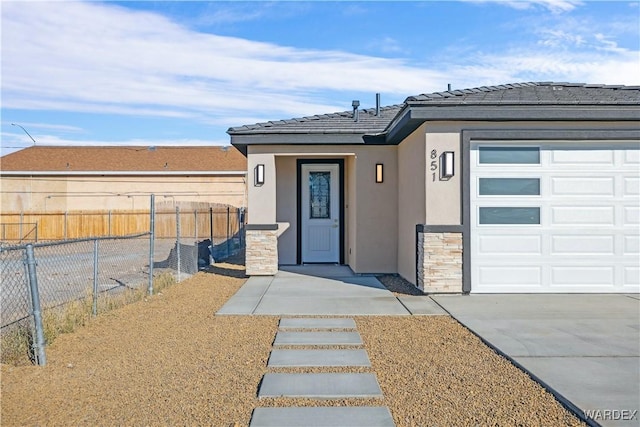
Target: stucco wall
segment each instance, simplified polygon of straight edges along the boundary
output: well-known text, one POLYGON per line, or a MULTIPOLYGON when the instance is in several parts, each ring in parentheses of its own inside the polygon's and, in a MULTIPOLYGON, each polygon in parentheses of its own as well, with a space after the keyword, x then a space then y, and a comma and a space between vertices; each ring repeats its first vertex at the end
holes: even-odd
POLYGON ((289 225, 278 238, 278 255, 280 264, 296 264, 297 221, 296 200, 297 200, 296 177, 296 159, 293 157, 284 157, 280 156, 275 158, 275 164, 277 172, 277 178, 276 191, 278 202, 276 209, 276 222, 281 223, 288 223, 289 225))
MULTIPOLYGON (((316 158, 331 159, 341 158, 345 160, 345 248, 345 263, 358 273, 397 272, 397 159, 395 146, 360 147, 356 146, 249 146, 248 160, 250 176, 256 164, 273 162, 276 173, 272 188, 267 186, 268 182, 262 187, 253 187, 253 176, 249 177, 249 206, 257 206, 261 213, 254 215, 255 209, 250 211, 249 223, 260 224, 287 223, 288 228, 280 232, 278 244, 280 264, 294 264, 296 260, 297 228, 296 207, 296 159, 301 158, 312 159, 316 158), (384 182, 380 184, 375 183, 375 163, 384 164, 384 182), (267 213, 273 210, 273 218, 267 213)), ((266 169, 266 182, 271 178, 266 169)))
POLYGON ((460 189, 461 175, 460 133, 429 126, 425 135, 427 164, 426 189, 426 224, 437 225, 461 225, 461 208, 460 189), (454 153, 454 176, 450 178, 441 178, 440 156, 447 151, 454 153))
POLYGON ((275 157, 272 153, 259 150, 261 147, 248 146, 248 151, 247 160, 248 206, 255 206, 253 211, 249 210, 248 222, 252 224, 276 224, 276 205, 275 203, 277 190, 276 185, 276 178, 275 157), (264 184, 257 186, 255 184, 255 168, 260 164, 265 166, 264 184))
POLYGON ((398 184, 397 146, 372 146, 358 150, 356 157, 356 170, 355 195, 357 212, 355 221, 356 233, 355 242, 348 242, 351 248, 355 247, 357 252, 357 258, 352 268, 359 273, 395 273, 397 270, 398 184), (375 183, 375 166, 377 162, 383 164, 383 174, 384 178, 382 183, 375 183))
POLYGON ((132 176, 115 177, 93 176, 52 176, 12 177, 4 176, 0 178, 1 204, 2 212, 30 212, 82 211, 127 210, 143 210, 149 208, 150 194, 156 194, 156 203, 195 202, 227 204, 238 207, 246 206, 246 193, 245 178, 241 176, 192 176, 188 177, 178 176, 152 176, 148 177, 132 176))
POLYGON ((407 280, 414 284, 416 279, 416 224, 424 224, 426 217, 425 186, 426 173, 425 126, 423 125, 406 138, 398 147, 398 235, 397 272, 407 280))
POLYGON ((356 238, 357 224, 356 225, 358 208, 356 201, 356 196, 357 192, 356 187, 356 160, 355 156, 351 156, 346 159, 345 166, 346 167, 345 176, 347 191, 345 198, 345 215, 347 224, 345 230, 345 263, 349 265, 357 265, 357 247, 349 242, 355 242, 356 238))

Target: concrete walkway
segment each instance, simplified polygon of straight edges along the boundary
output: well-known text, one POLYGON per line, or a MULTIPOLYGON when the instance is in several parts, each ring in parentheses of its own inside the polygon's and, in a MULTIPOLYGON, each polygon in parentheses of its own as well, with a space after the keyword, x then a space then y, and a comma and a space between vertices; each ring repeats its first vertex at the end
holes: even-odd
POLYGON ((244 285, 216 314, 221 315, 395 315, 418 315, 445 314, 445 312, 427 296, 403 296, 398 298, 388 290, 373 276, 359 276, 354 274, 348 266, 319 265, 315 266, 302 266, 284 267, 274 276, 251 276, 244 285))
POLYGON ((556 396, 582 415, 588 410, 597 423, 606 426, 640 426, 640 384, 640 303, 638 295, 556 295, 529 294, 525 295, 505 294, 499 295, 433 296, 434 300, 441 305, 456 319, 556 392, 556 396))
MULTIPOLYGON (((280 323, 267 366, 270 371, 263 376, 258 392, 258 398, 298 398, 355 400, 367 398, 383 399, 383 394, 378 383, 375 373, 329 372, 271 372, 279 368, 321 368, 340 367, 344 369, 371 368, 370 361, 364 348, 346 350, 341 348, 345 334, 351 335, 350 344, 362 346, 362 340, 356 329, 355 320, 347 318, 328 318, 316 319, 294 318, 282 318, 280 323), (292 334, 306 334, 306 338, 301 341, 287 339, 292 334), (326 346, 329 342, 334 348, 316 348, 326 346), (299 346, 291 350, 290 346, 299 346)), ((350 407, 330 406, 324 407, 301 406, 297 407, 259 407, 254 410, 249 427, 274 427, 301 426, 346 427, 350 426, 391 427, 395 425, 388 407, 384 406, 350 407)))

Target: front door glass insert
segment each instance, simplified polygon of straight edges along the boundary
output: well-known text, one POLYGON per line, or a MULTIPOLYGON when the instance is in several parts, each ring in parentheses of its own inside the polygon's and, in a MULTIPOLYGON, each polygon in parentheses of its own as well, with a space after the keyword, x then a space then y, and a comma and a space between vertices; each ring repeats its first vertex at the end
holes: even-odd
POLYGON ((309 187, 310 195, 309 199, 310 207, 310 219, 330 219, 330 189, 331 173, 327 171, 317 172, 312 170, 309 174, 309 187))

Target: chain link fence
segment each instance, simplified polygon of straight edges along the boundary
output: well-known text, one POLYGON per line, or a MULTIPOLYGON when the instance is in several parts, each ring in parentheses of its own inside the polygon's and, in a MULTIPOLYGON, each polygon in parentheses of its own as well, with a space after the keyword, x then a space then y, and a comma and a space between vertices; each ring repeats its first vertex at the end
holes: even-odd
POLYGON ((44 353, 44 342, 39 342, 38 335, 42 336, 42 314, 58 309, 63 310, 73 302, 81 302, 92 307, 92 314, 96 315, 99 310, 98 300, 104 296, 112 296, 129 291, 153 293, 154 279, 168 275, 179 282, 216 262, 233 255, 244 248, 244 210, 230 207, 216 212, 212 209, 201 211, 196 210, 181 212, 179 207, 172 212, 156 213, 152 206, 149 221, 150 231, 133 235, 100 237, 10 246, 0 245, 0 321, 0 333, 4 334, 20 329, 29 331, 32 358, 39 364, 47 363, 44 353), (156 235, 155 225, 160 216, 164 216, 162 223, 166 229, 156 235), (173 222, 173 230, 165 224, 173 222))

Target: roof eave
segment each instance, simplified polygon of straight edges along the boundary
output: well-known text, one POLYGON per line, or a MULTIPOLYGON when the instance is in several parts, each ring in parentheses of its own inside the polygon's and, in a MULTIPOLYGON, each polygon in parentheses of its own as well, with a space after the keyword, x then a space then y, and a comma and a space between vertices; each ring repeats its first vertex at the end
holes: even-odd
POLYGON ((366 133, 324 133, 250 133, 246 134, 240 133, 230 133, 231 139, 231 144, 246 155, 248 145, 354 145, 365 144, 364 137, 366 133))
POLYGON ((386 144, 398 144, 426 121, 445 121, 449 120, 462 121, 635 121, 640 120, 640 105, 583 105, 507 105, 503 104, 497 105, 432 105, 416 104, 407 106, 390 125, 386 133, 386 144))

